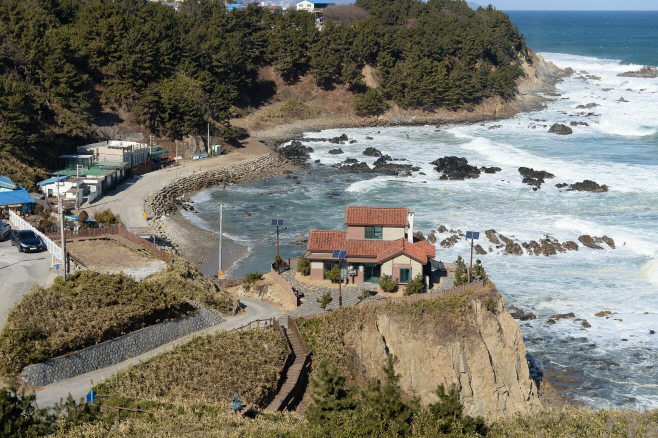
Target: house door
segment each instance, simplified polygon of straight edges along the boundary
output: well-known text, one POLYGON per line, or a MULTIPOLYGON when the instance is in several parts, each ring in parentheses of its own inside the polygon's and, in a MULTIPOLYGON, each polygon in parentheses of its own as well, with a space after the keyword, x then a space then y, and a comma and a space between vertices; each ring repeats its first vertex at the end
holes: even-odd
POLYGON ((377 264, 365 264, 364 269, 364 282, 378 283, 380 279, 381 273, 381 265, 377 264))

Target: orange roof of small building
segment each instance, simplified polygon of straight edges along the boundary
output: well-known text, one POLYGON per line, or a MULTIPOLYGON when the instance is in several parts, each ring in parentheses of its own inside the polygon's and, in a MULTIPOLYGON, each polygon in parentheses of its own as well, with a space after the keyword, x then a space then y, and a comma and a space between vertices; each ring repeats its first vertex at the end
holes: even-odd
POLYGON ((345 209, 345 224, 349 226, 376 226, 399 227, 406 227, 408 224, 408 215, 409 211, 407 207, 377 207, 355 206, 347 206, 345 209))
POLYGON ((309 235, 307 249, 313 252, 331 252, 335 249, 345 249, 345 244, 347 235, 347 231, 333 230, 310 230, 309 235))

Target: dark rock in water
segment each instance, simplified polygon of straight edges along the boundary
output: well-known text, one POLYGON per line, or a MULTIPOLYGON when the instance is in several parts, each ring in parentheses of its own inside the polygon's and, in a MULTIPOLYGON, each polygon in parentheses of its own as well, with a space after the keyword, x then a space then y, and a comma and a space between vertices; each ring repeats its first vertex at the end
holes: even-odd
POLYGON ((579 105, 575 108, 578 109, 589 109, 600 106, 599 104, 595 103, 589 103, 585 105, 579 105))
POLYGON ((521 246, 517 243, 511 242, 506 244, 505 248, 505 252, 506 254, 517 255, 521 255, 523 254, 523 250, 521 246))
POLYGON ((373 140, 373 138, 368 136, 366 136, 366 140, 373 140))
POLYGON ((604 248, 596 244, 596 240, 589 235, 580 235, 578 239, 583 245, 589 248, 603 250, 604 248))
POLYGON ((474 249, 477 255, 485 255, 487 254, 486 250, 484 250, 480 244, 478 244, 474 246, 474 249))
POLYGON ((542 183, 544 183, 546 178, 554 178, 554 175, 546 171, 540 170, 535 171, 534 169, 525 167, 519 167, 518 170, 520 174, 524 177, 522 182, 540 189, 542 183))
POLYGON ((595 315, 595 316, 600 317, 607 317, 607 316, 612 314, 612 312, 610 311, 601 311, 596 314, 595 315))
POLYGON ((351 140, 350 139, 349 144, 355 144, 359 142, 356 140, 351 140))
POLYGON ((443 180, 449 179, 450 180, 459 180, 480 178, 480 170, 474 166, 468 165, 467 159, 463 157, 459 158, 455 156, 445 156, 447 157, 440 158, 430 163, 435 166, 435 171, 443 173, 440 179, 443 180))
POLYGON ((367 163, 363 162, 359 162, 349 165, 344 165, 340 166, 340 169, 345 171, 354 172, 361 172, 368 173, 373 171, 370 168, 367 163))
POLYGON ((313 162, 317 163, 320 163, 322 161, 318 159, 313 162))
POLYGON ((613 239, 604 235, 601 239, 613 249, 615 249, 615 243, 613 239))
POLYGON ((336 197, 340 196, 340 193, 327 192, 326 194, 331 197, 336 197))
POLYGON ((561 314, 554 315, 549 318, 553 319, 558 320, 562 319, 575 318, 575 314, 572 312, 569 313, 561 314))
POLYGON ((250 217, 251 216, 250 213, 246 212, 245 212, 243 216, 246 217, 250 217))
POLYGON ((437 240, 435 234, 433 230, 427 237, 427 241, 430 243, 435 244, 437 240))
POLYGON ((577 243, 573 241, 567 241, 563 243, 563 247, 567 249, 568 250, 575 250, 577 251, 579 247, 577 243))
POLYGON ((585 180, 582 182, 578 182, 570 185, 569 191, 588 191, 598 193, 606 192, 609 190, 608 186, 604 184, 600 185, 593 181, 589 180, 585 180))
POLYGON ((623 102, 627 103, 631 101, 626 100, 623 96, 621 97, 619 97, 621 98, 616 101, 618 102, 623 102))
POLYGON ((339 144, 348 140, 348 139, 347 135, 343 134, 339 137, 336 137, 329 139, 329 142, 335 144, 339 144))
POLYGON ((387 163, 388 161, 392 161, 392 159, 390 155, 382 155, 376 160, 374 164, 375 166, 379 165, 383 165, 387 163))
POLYGON ((547 324, 556 324, 556 321, 552 319, 548 319, 547 322, 547 324))
POLYGON ((342 154, 345 152, 342 149, 338 148, 336 149, 332 149, 327 153, 334 155, 342 154))
POLYGON ((497 172, 499 172, 503 170, 499 167, 489 167, 481 166, 479 170, 484 173, 489 174, 494 174, 497 172))
POLYGON ((496 235, 496 231, 494 229, 490 229, 485 232, 486 237, 488 238, 490 242, 496 245, 500 244, 500 240, 498 239, 496 235))
POLYGON ((573 130, 569 127, 563 124, 554 123, 551 127, 548 132, 560 135, 568 135, 573 133, 573 130))
POLYGON ((448 229, 444 225, 440 225, 437 230, 438 233, 444 233, 448 232, 448 229))
POLYGON ((572 126, 588 126, 590 125, 586 122, 578 121, 571 121, 570 124, 572 126))
POLYGON ((455 245, 457 241, 461 240, 460 239, 458 235, 453 235, 441 241, 440 246, 444 248, 449 248, 455 245))
MULTIPOLYGON (((403 177, 404 176, 411 176, 410 171, 418 171, 421 169, 419 167, 411 165, 404 165, 388 162, 394 160, 388 155, 381 155, 375 162, 373 171, 381 173, 395 174, 404 173, 403 177), (408 173, 410 175, 405 175, 408 173)), ((395 161, 407 161, 402 159, 398 159, 395 161)))
POLYGON ((559 189, 562 188, 567 187, 570 185, 566 183, 559 183, 554 186, 559 189))
POLYGON ((305 146, 299 141, 293 140, 289 146, 283 147, 278 149, 277 152, 282 156, 289 159, 300 159, 304 160, 310 158, 310 153, 315 151, 310 147, 305 146))
POLYGON ((557 76, 560 77, 564 78, 565 77, 570 77, 576 73, 577 72, 570 67, 566 67, 565 69, 556 73, 557 76))
POLYGON ((423 231, 417 231, 413 233, 414 241, 425 241, 427 240, 422 232, 423 231))
POLYGON ((373 147, 369 147, 365 150, 363 151, 363 155, 373 157, 382 157, 382 152, 373 147))
POLYGON ((586 319, 583 319, 581 323, 581 325, 585 328, 590 328, 591 326, 586 319))
POLYGON ((353 158, 348 158, 342 163, 340 163, 344 165, 347 164, 353 164, 358 163, 358 160, 353 158))
POLYGON ((648 78, 658 78, 658 68, 651 66, 644 65, 640 70, 634 71, 630 71, 623 73, 617 74, 618 77, 625 77, 648 78))
POLYGON ((520 320, 524 321, 533 320, 537 319, 536 315, 532 313, 527 313, 529 314, 525 314, 519 318, 520 320))

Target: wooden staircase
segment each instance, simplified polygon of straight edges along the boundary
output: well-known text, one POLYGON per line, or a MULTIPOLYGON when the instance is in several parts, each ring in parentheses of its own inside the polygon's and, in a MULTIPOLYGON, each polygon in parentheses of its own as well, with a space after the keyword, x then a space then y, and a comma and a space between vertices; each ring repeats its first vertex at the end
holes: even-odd
POLYGON ((310 359, 311 353, 305 346, 297 325, 294 319, 288 316, 288 320, 287 329, 283 329, 275 319, 275 330, 280 331, 288 340, 290 353, 286 361, 279 384, 280 384, 279 390, 275 397, 265 409, 265 411, 273 412, 289 410, 295 407, 301 399, 303 395, 307 377, 310 370, 310 359))

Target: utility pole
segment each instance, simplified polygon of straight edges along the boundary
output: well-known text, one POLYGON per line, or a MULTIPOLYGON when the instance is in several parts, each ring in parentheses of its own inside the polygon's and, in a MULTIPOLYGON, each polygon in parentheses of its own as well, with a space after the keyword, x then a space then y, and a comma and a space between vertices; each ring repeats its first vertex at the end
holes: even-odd
POLYGON ((176 140, 176 153, 175 160, 177 166, 178 149, 178 140, 176 140))
POLYGON ((209 122, 208 124, 208 132, 207 136, 208 140, 208 155, 212 154, 211 153, 210 138, 210 131, 209 122))
POLYGON ((223 204, 221 203, 219 204, 220 208, 220 224, 219 241, 218 272, 218 281, 222 276, 223 278, 222 265, 222 250, 223 228, 223 204))
POLYGON ((76 165, 76 210, 79 210, 79 168, 84 166, 77 164, 76 165))
MULTIPOLYGON (((63 281, 66 282, 67 266, 66 248, 65 229, 65 223, 63 209, 63 203, 60 197, 58 200, 58 208, 60 215, 60 226, 61 242, 63 258, 62 262, 63 266, 63 281)), ((59 196, 59 189, 58 194, 59 196)))
MULTIPOLYGON (((281 259, 280 258, 279 249, 279 226, 276 227, 277 237, 277 260, 281 259)), ((280 273, 280 264, 282 263, 277 263, 277 268, 279 275, 280 273)))

